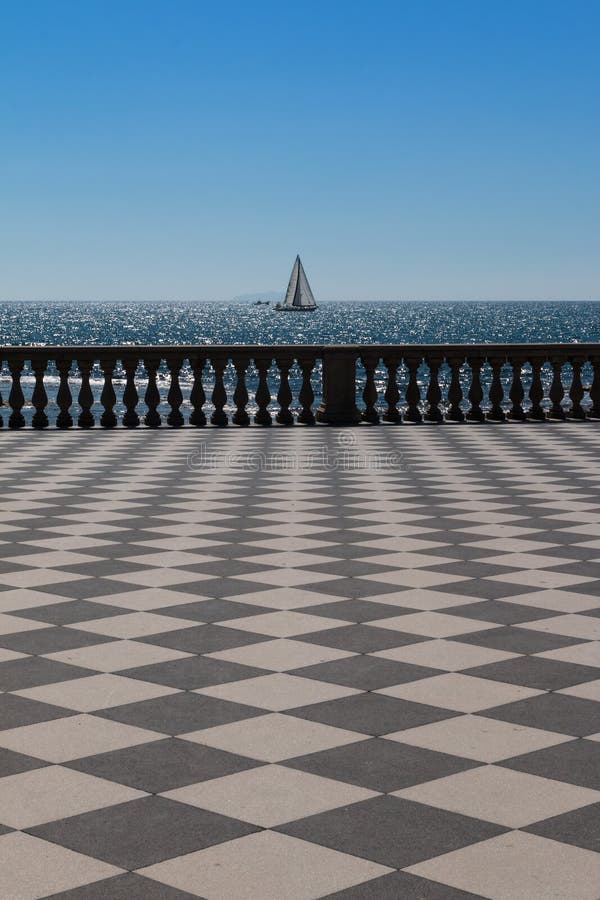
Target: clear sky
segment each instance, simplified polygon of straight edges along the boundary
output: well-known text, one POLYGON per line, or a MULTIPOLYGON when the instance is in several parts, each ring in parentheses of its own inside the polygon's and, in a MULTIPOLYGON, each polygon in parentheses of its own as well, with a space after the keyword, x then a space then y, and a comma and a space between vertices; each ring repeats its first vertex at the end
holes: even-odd
POLYGON ((595 0, 305 0, 0 0, 0 299, 227 299, 240 293, 284 289, 296 252, 300 253, 318 299, 600 298, 600 3, 595 0))

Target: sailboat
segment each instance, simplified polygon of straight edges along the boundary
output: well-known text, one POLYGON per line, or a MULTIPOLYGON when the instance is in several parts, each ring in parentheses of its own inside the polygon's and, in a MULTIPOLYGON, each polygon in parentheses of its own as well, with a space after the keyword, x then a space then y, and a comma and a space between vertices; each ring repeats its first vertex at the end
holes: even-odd
POLYGON ((317 309, 317 305, 299 256, 297 255, 291 274, 285 298, 283 304, 279 303, 274 307, 278 311, 311 311, 317 309))

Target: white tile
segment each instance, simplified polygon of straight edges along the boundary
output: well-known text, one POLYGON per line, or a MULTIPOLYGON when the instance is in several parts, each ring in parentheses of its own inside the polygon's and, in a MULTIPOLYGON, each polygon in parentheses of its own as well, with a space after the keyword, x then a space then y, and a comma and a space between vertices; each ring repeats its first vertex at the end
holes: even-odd
POLYGON ((356 655, 354 653, 287 639, 273 640, 212 653, 206 655, 213 658, 236 662, 246 665, 278 671, 286 671, 297 668, 321 663, 356 655))
POLYGON ((57 683, 14 691, 18 695, 42 702, 82 712, 90 712, 114 706, 146 700, 175 693, 175 689, 134 679, 111 674, 101 674, 57 683))
POLYGON ((365 735, 277 713, 274 713, 220 726, 201 730, 178 736, 184 739, 248 757, 269 762, 275 762, 363 740, 365 735))
POLYGON ((249 770, 218 778, 166 792, 164 796, 176 801, 186 803, 224 815, 267 828, 332 809, 378 796, 376 792, 337 781, 277 765, 267 765, 249 770))
POLYGON ((558 781, 492 765, 486 765, 395 792, 396 796, 465 815, 511 828, 521 828, 547 818, 559 815, 600 801, 600 791, 593 790, 558 781))
POLYGON ((495 900, 539 900, 553 898, 560 900, 597 900, 600 881, 600 854, 530 834, 513 831, 434 858, 406 868, 409 873, 495 900))
POLYGON ((457 673, 445 674, 380 689, 376 693, 466 713, 475 712, 538 695, 541 691, 519 686, 457 673))
POLYGON ((283 673, 276 673, 198 689, 196 692, 221 699, 275 711, 284 710, 352 695, 361 692, 355 689, 283 673))
POLYGON ((264 831, 162 862, 150 867, 138 870, 140 874, 184 891, 196 893, 201 884, 202 895, 209 900, 302 900, 309 900, 345 889, 393 871, 381 865, 292 837, 269 831, 264 831))
POLYGON ((0 731, 0 746, 27 755, 51 762, 58 763, 158 740, 164 738, 163 734, 83 714, 0 731))
POLYGON ((376 652, 371 655, 388 659, 450 671, 457 671, 508 659, 515 658, 517 654, 492 649, 455 641, 441 639, 418 643, 376 652))
POLYGON ((569 736, 473 715, 464 715, 426 725, 399 731, 393 734, 387 734, 384 738, 483 762, 493 762, 574 740, 569 736))
POLYGON ((20 830, 97 809, 137 799, 147 795, 141 791, 57 765, 53 765, 0 778, 0 820, 3 824, 20 830))
POLYGON ((8 900, 32 900, 75 888, 123 873, 123 870, 95 859, 21 832, 13 832, 0 837, 0 896, 8 900))

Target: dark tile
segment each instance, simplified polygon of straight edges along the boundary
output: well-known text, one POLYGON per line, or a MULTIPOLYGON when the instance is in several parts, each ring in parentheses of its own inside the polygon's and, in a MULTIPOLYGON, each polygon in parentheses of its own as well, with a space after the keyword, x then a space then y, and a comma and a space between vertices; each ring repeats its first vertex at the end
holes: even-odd
POLYGON ((499 600, 485 600, 483 601, 446 609, 443 613, 504 625, 512 625, 557 616, 555 611, 531 607, 510 602, 503 602, 499 600))
POLYGON ((600 803, 597 803, 550 818, 528 827, 523 830, 534 834, 596 852, 600 852, 600 803))
POLYGON ((360 655, 318 664, 290 671, 289 674, 359 689, 365 691, 371 691, 440 674, 442 670, 389 660, 369 655, 360 655))
MULTIPOLYGON (((140 556, 146 554, 150 555, 157 552, 155 548, 149 549, 133 542, 125 542, 121 539, 116 538, 120 541, 99 547, 86 548, 84 552, 88 555, 95 556, 99 559, 106 559, 117 560, 135 556, 140 556)), ((113 540, 116 537, 112 533, 105 538, 113 540)), ((128 532, 128 537, 131 541, 132 532, 128 532)), ((151 539, 149 536, 145 539, 151 539)))
POLYGON ((135 586, 129 583, 106 578, 94 577, 89 577, 74 581, 42 585, 35 589, 51 595, 57 595, 62 598, 87 599, 131 591, 135 586))
POLYGON ((424 641, 428 639, 422 636, 364 624, 355 624, 320 631, 299 636, 296 639, 307 643, 360 653, 368 653, 424 641))
POLYGON ((4 748, 0 748, 0 778, 11 775, 47 766, 47 762, 30 757, 4 748))
POLYGON ((145 867, 172 857, 178 856, 257 831, 255 827, 233 819, 160 797, 147 797, 53 822, 27 830, 31 834, 83 854, 129 870, 145 867))
POLYGON ((483 821, 390 796, 385 796, 339 808, 325 813, 307 817, 280 827, 275 830, 330 848, 395 868, 404 868, 422 861, 498 835, 508 830, 483 821))
POLYGON ((600 731, 600 704, 590 700, 554 693, 548 693, 512 703, 502 705, 483 711, 480 715, 495 719, 558 733, 583 737, 600 731))
POLYGON ((226 627, 219 625, 205 624, 168 632, 166 632, 137 639, 141 642, 198 654, 204 654, 252 644, 272 639, 271 637, 226 627))
MULTIPOLYGON (((582 594, 596 598, 600 596, 600 580, 596 579, 597 580, 577 584, 568 587, 567 589, 573 592, 582 594)), ((582 574, 577 569, 577 574, 582 574)))
MULTIPOLYGON (((345 529, 321 531, 323 532, 315 532, 309 536, 313 539, 326 541, 334 544, 331 555, 336 555, 340 548, 334 545, 347 545, 352 546, 360 543, 377 539, 377 535, 367 532, 354 529, 354 523, 349 523, 353 526, 345 529)), ((352 552, 355 556, 363 553, 362 551, 368 549, 363 547, 356 547, 352 552)), ((323 552, 327 555, 326 550, 329 548, 323 548, 323 552)), ((377 549, 377 553, 381 553, 381 549, 377 549)), ((320 525, 317 521, 316 526, 320 525)), ((311 553, 316 551, 310 550, 311 553)))
POLYGON ((197 601, 167 608, 153 610, 153 613, 205 623, 212 623, 225 621, 232 619, 274 612, 271 608, 220 599, 210 599, 212 600, 197 601))
POLYGON ((88 646, 112 642, 115 638, 103 635, 93 634, 73 628, 60 626, 51 627, 4 635, 0 636, 0 647, 34 655, 41 655, 88 646))
MULTIPOLYGON (((446 593, 451 587, 452 593, 466 597, 470 597, 487 600, 495 600, 519 595, 524 593, 525 591, 530 592, 535 589, 520 585, 486 579, 473 579, 465 581, 454 582, 450 585, 443 585, 438 587, 434 587, 433 590, 446 590, 446 593)), ((507 570, 504 566, 502 571, 506 572, 507 570)))
POLYGON ((129 725, 164 733, 172 736, 228 723, 264 714, 264 710, 198 694, 181 692, 143 701, 110 708, 98 711, 95 715, 129 725))
POLYGON ((512 684, 516 684, 540 690, 555 691, 560 689, 596 679, 599 674, 598 669, 591 667, 535 656, 521 656, 464 670, 464 674, 475 676, 512 684))
POLYGON ((125 614, 130 610, 99 603, 95 603, 84 600, 75 600, 56 603, 46 606, 16 611, 11 614, 36 621, 45 622, 56 626, 65 625, 125 614))
POLYGON ((10 563, 0 558, 0 574, 17 573, 24 572, 31 568, 31 565, 20 564, 11 562, 10 563))
POLYGON ((557 571, 563 574, 567 574, 595 579, 595 582, 589 582, 586 584, 598 584, 598 580, 600 576, 600 563, 571 560, 559 564, 556 560, 556 565, 552 566, 551 571, 557 571))
POLYGON ((534 654, 584 642, 579 639, 532 630, 507 626, 454 637, 453 640, 505 651, 524 654, 534 654))
POLYGON ((580 614, 586 616, 594 618, 600 618, 600 607, 595 608, 587 610, 581 612, 580 614))
POLYGON ((89 676, 93 671, 80 667, 65 664, 60 662, 39 657, 30 657, 7 661, 0 663, 0 690, 5 691, 21 690, 27 688, 89 676))
MULTIPOLYGON (((418 552, 426 556, 439 557, 445 557, 454 562, 473 563, 482 558, 488 558, 493 555, 490 551, 470 546, 467 541, 462 543, 456 543, 441 547, 425 548, 418 552)), ((425 534, 425 539, 430 540, 429 534, 425 534)))
POLYGON ((160 793, 190 784, 224 776, 261 765, 253 760, 227 752, 175 738, 164 740, 91 756, 64 764, 71 768, 151 793, 160 793))
MULTIPOLYGON (((142 565, 117 559, 98 559, 93 562, 82 563, 70 566, 64 566, 60 567, 60 571, 68 572, 86 577, 103 578, 110 578, 125 574, 137 572, 145 572, 154 567, 152 565, 149 557, 148 565, 142 565)), ((126 515, 125 510, 122 514, 126 515)))
POLYGON ((15 728, 40 722, 48 721, 73 715, 73 711, 9 693, 2 693, 0 697, 0 730, 15 728))
MULTIPOLYGON (((327 546, 311 548, 308 552, 312 555, 333 558, 337 560, 353 560, 359 558, 370 562, 370 557, 376 557, 382 554, 382 550, 377 548, 360 546, 356 541, 352 543, 348 542, 335 544, 327 546)), ((369 537, 373 539, 373 534, 369 537)), ((325 539, 324 535, 321 539, 325 539)))
POLYGON ((388 604, 356 598, 356 599, 319 604, 310 608, 310 614, 357 623, 368 622, 399 615, 414 613, 419 610, 405 608, 401 608, 388 604))
POLYGON ((383 595, 407 589, 403 586, 347 577, 343 577, 335 580, 321 582, 317 580, 319 576, 315 572, 315 582, 301 587, 322 594, 349 599, 366 598, 383 595))
POLYGON ((324 900, 482 900, 481 896, 469 893, 404 872, 394 872, 327 896, 324 900))
POLYGON ((434 571, 443 574, 456 576, 467 579, 483 579, 498 575, 504 574, 515 569, 503 566, 480 562, 473 560, 462 559, 455 562, 449 562, 428 567, 434 571))
POLYGON ((193 594, 216 599, 233 597, 249 593, 257 593, 272 589, 272 585, 244 580, 238 580, 226 577, 195 581, 169 587, 169 589, 189 594, 193 594))
POLYGON ((399 699, 373 693, 362 693, 335 700, 313 704, 288 711, 288 715, 370 735, 377 736, 454 717, 457 713, 427 705, 399 699))
POLYGON ((227 661, 198 656, 122 670, 119 674, 128 677, 176 688, 183 690, 191 690, 264 675, 266 670, 247 666, 227 661))
POLYGON ((162 883, 148 879, 135 873, 128 873, 48 896, 45 900, 202 900, 197 894, 190 894, 171 887, 162 883))
POLYGON ((600 748, 597 742, 581 739, 564 743, 501 761, 498 765, 524 772, 593 789, 600 790, 600 748))
POLYGON ((267 571, 272 571, 273 567, 262 564, 255 564, 248 560, 232 559, 227 561, 221 560, 205 563, 192 563, 180 567, 183 571, 194 572, 205 575, 210 575, 214 577, 221 577, 226 576, 229 578, 240 575, 250 575, 255 574, 260 582, 260 574, 267 571))
MULTIPOLYGON (((303 568, 307 571, 314 572, 316 581, 321 575, 336 575, 345 578, 354 578, 367 575, 375 575, 389 572, 389 567, 367 561, 360 561, 356 559, 341 559, 333 562, 326 562, 314 565, 308 565, 303 568)), ((356 556, 360 555, 360 551, 357 552, 356 556)))
POLYGON ((286 760, 284 765, 320 776, 349 783, 372 790, 387 793, 409 787, 413 785, 453 774, 481 765, 473 761, 384 739, 376 738, 286 760))

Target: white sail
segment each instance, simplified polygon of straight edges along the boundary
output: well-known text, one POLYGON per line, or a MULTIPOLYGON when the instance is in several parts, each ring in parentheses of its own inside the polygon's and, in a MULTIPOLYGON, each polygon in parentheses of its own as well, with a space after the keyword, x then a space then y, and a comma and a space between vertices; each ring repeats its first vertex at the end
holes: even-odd
POLYGON ((297 256, 292 270, 284 302, 281 308, 286 309, 316 309, 316 302, 307 278, 299 256, 297 256))

